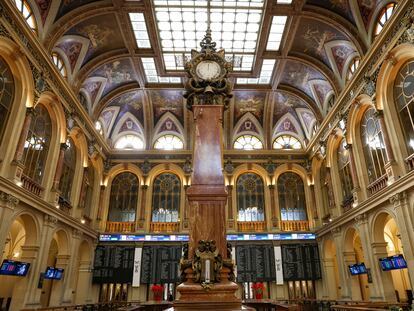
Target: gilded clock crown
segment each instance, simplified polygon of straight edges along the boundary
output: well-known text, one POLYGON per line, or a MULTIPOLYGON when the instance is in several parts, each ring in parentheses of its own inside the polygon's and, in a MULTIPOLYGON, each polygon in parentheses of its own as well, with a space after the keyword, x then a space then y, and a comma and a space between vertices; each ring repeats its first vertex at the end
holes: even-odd
POLYGON ((208 50, 211 51, 215 52, 216 50, 216 42, 213 41, 211 36, 211 32, 210 28, 208 28, 204 37, 200 43, 202 53, 208 51, 208 50))

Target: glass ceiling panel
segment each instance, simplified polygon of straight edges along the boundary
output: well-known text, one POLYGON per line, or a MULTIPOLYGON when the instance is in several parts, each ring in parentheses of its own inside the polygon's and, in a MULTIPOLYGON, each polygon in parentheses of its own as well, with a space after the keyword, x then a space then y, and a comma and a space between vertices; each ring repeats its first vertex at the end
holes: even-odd
POLYGON ((151 45, 145 21, 144 14, 142 13, 129 13, 129 17, 131 22, 137 45, 140 48, 151 48, 151 45))
POLYGON ((263 61, 259 77, 257 78, 237 78, 237 84, 270 84, 273 71, 275 63, 275 59, 265 59, 263 61))
POLYGON ((148 83, 181 83, 181 78, 177 77, 161 77, 159 76, 155 65, 154 58, 150 57, 146 57, 148 58, 141 58, 142 64, 145 72, 146 78, 148 83))
MULTIPOLYGON (((219 49, 224 48, 227 56, 231 55, 238 60, 232 59, 234 66, 234 70, 243 71, 251 71, 256 50, 258 37, 262 22, 264 6, 264 0, 248 0, 224 1, 210 0, 211 11, 210 24, 213 39, 219 49)), ((199 49, 199 43, 203 38, 207 29, 207 1, 189 1, 153 0, 157 24, 166 70, 182 70, 184 65, 184 57, 193 49, 199 49)))
POLYGON ((275 51, 279 50, 280 46, 280 45, 284 31, 287 18, 287 16, 273 16, 272 21, 271 28, 269 33, 268 40, 266 48, 268 50, 275 50, 275 51))

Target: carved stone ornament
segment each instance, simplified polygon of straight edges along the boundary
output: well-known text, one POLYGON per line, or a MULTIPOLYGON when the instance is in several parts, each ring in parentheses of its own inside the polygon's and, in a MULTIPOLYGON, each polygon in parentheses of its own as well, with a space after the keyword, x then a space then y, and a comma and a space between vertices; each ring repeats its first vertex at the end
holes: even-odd
POLYGON ((405 33, 406 33, 407 38, 409 42, 414 43, 414 22, 412 22, 410 26, 406 31, 405 33))
POLYGON ((47 215, 44 215, 44 221, 45 225, 56 225, 58 221, 57 217, 49 215, 45 214, 47 215))
POLYGON ((226 173, 231 175, 234 171, 235 168, 231 160, 232 159, 228 159, 224 166, 224 169, 226 173))
POLYGON ((186 158, 186 162, 184 163, 183 168, 184 173, 188 175, 191 174, 192 170, 192 166, 191 161, 189 158, 186 158))
POLYGON ((390 203, 393 204, 394 207, 398 207, 404 204, 407 200, 407 194, 404 192, 399 192, 390 197, 390 203))
MULTIPOLYGON (((192 261, 188 259, 188 243, 183 245, 183 256, 180 261, 181 281, 183 282, 187 280, 187 274, 186 270, 192 269, 193 281, 202 285, 205 290, 210 290, 213 284, 221 281, 220 273, 222 268, 225 267, 229 268, 231 272, 229 276, 229 280, 234 280, 233 265, 231 259, 223 259, 216 246, 215 241, 211 240, 208 241, 200 240, 192 261)), ((231 255, 231 245, 227 244, 227 256, 231 255)))
POLYGON ((193 50, 191 52, 191 58, 184 66, 189 78, 185 86, 186 91, 184 96, 187 100, 187 107, 190 111, 193 105, 223 105, 225 109, 228 107, 232 94, 232 85, 227 78, 227 74, 232 68, 232 64, 226 60, 224 50, 216 51, 216 43, 212 41, 210 28, 208 29, 205 36, 200 44, 201 48, 200 52, 193 50))
POLYGON ((332 229, 331 232, 332 235, 335 239, 335 237, 338 238, 341 236, 341 229, 340 227, 336 227, 332 229))
POLYGON ((18 205, 19 201, 19 199, 18 199, 12 195, 4 192, 2 191, 0 191, 0 205, 1 205, 8 208, 13 209, 18 205))
POLYGON ((366 214, 364 213, 359 215, 358 214, 355 218, 355 221, 357 225, 367 224, 366 223, 368 222, 368 218, 366 214))
POLYGON ((366 94, 370 96, 373 96, 375 93, 376 85, 374 81, 371 78, 367 77, 365 79, 365 87, 364 89, 366 94))
POLYGON ((72 233, 73 237, 79 239, 83 236, 83 232, 82 231, 77 229, 73 229, 72 233))
POLYGON ((270 158, 267 163, 264 165, 266 170, 269 175, 273 175, 275 170, 277 166, 275 163, 274 164, 270 158))
POLYGON ((141 169, 144 175, 147 175, 150 171, 152 167, 148 160, 149 159, 145 159, 143 163, 141 165, 141 169))

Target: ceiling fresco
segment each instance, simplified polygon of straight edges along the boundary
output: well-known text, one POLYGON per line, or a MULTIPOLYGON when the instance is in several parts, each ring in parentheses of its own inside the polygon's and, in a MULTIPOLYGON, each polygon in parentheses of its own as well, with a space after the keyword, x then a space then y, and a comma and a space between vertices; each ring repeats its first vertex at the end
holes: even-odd
POLYGON ((350 5, 350 0, 310 0, 305 3, 309 4, 324 8, 337 14, 345 18, 350 22, 355 25, 355 19, 352 13, 352 11, 350 5))
POLYGON ((183 125, 184 123, 184 107, 183 90, 149 90, 150 95, 150 99, 153 109, 154 121, 154 125, 158 124, 157 123, 164 114, 168 112, 172 113, 183 125))
POLYGON ((65 35, 77 35, 89 39, 90 44, 88 48, 88 52, 84 60, 84 64, 90 60, 104 53, 113 50, 125 48, 125 44, 122 37, 119 25, 114 14, 103 14, 85 20, 77 24, 68 31, 67 31, 65 35))
POLYGON ((266 98, 266 92, 250 91, 234 91, 234 125, 241 119, 245 113, 251 113, 258 120, 260 124, 263 124, 263 114, 264 106, 266 98))
MULTIPOLYGON (((172 51, 165 57, 162 48, 172 40, 174 45, 186 47, 190 43, 180 39, 185 33, 199 40, 204 33, 190 28, 198 26, 196 22, 187 23, 188 29, 161 29, 156 33, 160 27, 173 27, 175 16, 158 13, 153 0, 27 0, 36 7, 39 37, 49 53, 57 52, 67 66, 68 84, 82 101, 93 122, 100 120, 104 128, 106 139, 125 131, 142 132, 142 137, 167 132, 176 132, 184 136, 184 129, 190 128, 191 124, 186 124, 191 120, 185 112, 184 87, 186 77, 181 64, 172 66, 182 49, 172 51), (166 36, 173 33, 175 38, 166 36), (147 45, 141 45, 144 39, 147 45)), ((224 16, 214 13, 213 32, 222 36, 214 41, 221 43, 231 41, 232 50, 226 54, 235 64, 240 62, 232 76, 234 83, 234 95, 229 108, 231 118, 226 134, 231 138, 236 132, 271 133, 275 130, 290 130, 304 139, 310 139, 315 124, 320 124, 331 107, 326 103, 333 93, 337 97, 346 84, 348 65, 354 57, 363 57, 369 48, 366 29, 372 26, 376 13, 385 5, 385 0, 293 0, 291 4, 281 4, 274 0, 252 1, 253 6, 260 2, 259 13, 256 17, 258 40, 254 39, 247 29, 242 30, 234 27, 231 39, 223 40, 228 37, 224 16), (241 58, 235 50, 247 42, 257 47, 248 58, 241 58), (272 78, 261 80, 261 66, 265 60, 271 65, 266 70, 272 78), (280 18, 279 12, 287 15, 280 18), (272 27, 262 28, 267 23, 272 27), (268 43, 278 42, 277 46, 268 43)), ((241 27, 244 14, 225 15, 241 27)), ((181 6, 180 1, 169 1, 165 5, 181 6)), ((229 6, 229 2, 223 2, 223 6, 229 6)), ((207 8, 201 4, 203 13, 207 8)))

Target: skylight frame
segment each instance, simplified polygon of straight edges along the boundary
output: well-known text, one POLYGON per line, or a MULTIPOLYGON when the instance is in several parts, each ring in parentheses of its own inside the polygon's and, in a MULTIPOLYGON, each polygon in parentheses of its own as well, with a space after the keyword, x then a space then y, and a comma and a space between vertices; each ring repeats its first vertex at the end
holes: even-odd
POLYGON ((267 40, 266 49, 266 50, 271 51, 279 51, 286 27, 287 17, 286 15, 276 15, 272 17, 272 21, 270 29, 267 40))
MULTIPOLYGON (((210 0, 212 38, 217 44, 218 49, 224 48, 228 59, 232 56, 236 58, 233 71, 252 71, 258 46, 264 15, 265 0, 242 0, 226 1, 210 0)), ((207 29, 207 1, 201 0, 196 1, 184 0, 179 1, 165 0, 153 0, 154 12, 162 55, 166 71, 184 70, 185 56, 193 49, 199 49, 199 43, 203 38, 207 29)))
POLYGON ((134 35, 138 48, 152 48, 147 27, 145 18, 144 13, 140 12, 129 12, 129 17, 134 35))
POLYGON ((181 78, 179 77, 163 77, 159 76, 155 63, 155 61, 153 57, 142 57, 141 60, 142 66, 143 66, 146 79, 147 83, 151 84, 152 83, 166 83, 181 84, 182 82, 181 78))
POLYGON ((236 83, 237 81, 237 84, 256 84, 262 85, 271 83, 271 79, 273 74, 276 61, 275 59, 264 59, 261 68, 260 73, 258 78, 237 78, 236 83))

